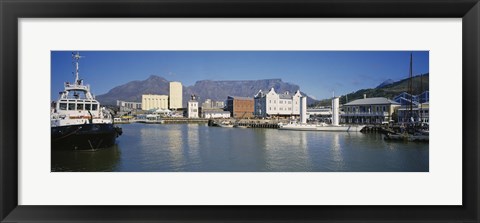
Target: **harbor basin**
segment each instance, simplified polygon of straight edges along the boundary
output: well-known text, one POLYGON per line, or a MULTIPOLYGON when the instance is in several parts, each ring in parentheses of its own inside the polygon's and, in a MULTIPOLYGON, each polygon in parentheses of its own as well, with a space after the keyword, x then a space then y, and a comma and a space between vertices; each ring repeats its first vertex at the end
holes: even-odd
POLYGON ((429 172, 429 143, 385 141, 380 133, 342 132, 302 131, 293 131, 263 128, 230 128, 210 127, 205 124, 150 124, 134 123, 119 125, 123 130, 123 136, 116 139, 116 145, 95 151, 52 151, 51 172, 96 172, 100 171, 115 172, 429 172))

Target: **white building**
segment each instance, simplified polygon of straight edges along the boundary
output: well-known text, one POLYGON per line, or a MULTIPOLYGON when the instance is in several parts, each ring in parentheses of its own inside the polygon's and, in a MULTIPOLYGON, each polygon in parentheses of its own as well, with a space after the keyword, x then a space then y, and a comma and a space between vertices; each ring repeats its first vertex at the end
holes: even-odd
POLYGON ((225 105, 223 101, 213 101, 210 99, 206 99, 204 103, 202 103, 202 109, 222 109, 226 106, 225 105))
POLYGON ((169 87, 169 108, 172 109, 178 109, 182 108, 182 86, 181 82, 170 82, 169 87))
POLYGON ((207 110, 202 112, 202 117, 205 118, 230 118, 231 116, 229 111, 215 110, 207 110))
POLYGON ((143 95, 142 96, 142 110, 161 109, 168 109, 168 96, 166 95, 159 95, 149 94, 145 94, 143 95))
POLYGON ((199 111, 198 102, 195 95, 191 95, 191 100, 188 101, 187 108, 187 117, 190 118, 199 118, 199 114, 198 116, 199 111))
POLYGON ((302 96, 298 89, 292 96, 288 91, 281 94, 275 92, 273 87, 269 92, 265 93, 260 90, 254 97, 254 115, 257 117, 280 116, 300 116, 300 99, 302 96))
POLYGON ((125 101, 117 100, 117 106, 118 106, 120 111, 123 112, 128 112, 134 110, 141 110, 142 108, 142 103, 138 102, 129 102, 125 101))

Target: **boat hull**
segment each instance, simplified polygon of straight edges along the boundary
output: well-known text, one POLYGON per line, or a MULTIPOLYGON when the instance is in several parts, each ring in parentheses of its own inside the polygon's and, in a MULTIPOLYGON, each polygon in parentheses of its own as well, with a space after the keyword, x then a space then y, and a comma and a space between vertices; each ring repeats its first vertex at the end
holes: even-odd
POLYGON ((288 130, 307 131, 325 131, 346 132, 359 132, 366 126, 328 126, 312 125, 308 125, 295 124, 291 125, 285 125, 280 127, 279 129, 282 130, 288 130))
POLYGON ((81 125, 74 125, 54 127, 51 128, 51 136, 52 150, 95 150, 110 147, 114 145, 116 139, 121 133, 121 129, 118 127, 116 127, 112 124, 83 124, 81 125))

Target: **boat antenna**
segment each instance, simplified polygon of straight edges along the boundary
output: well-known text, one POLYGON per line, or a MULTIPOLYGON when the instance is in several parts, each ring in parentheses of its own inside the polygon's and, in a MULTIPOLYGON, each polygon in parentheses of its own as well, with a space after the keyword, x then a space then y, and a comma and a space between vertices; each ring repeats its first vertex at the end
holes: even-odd
POLYGON ((75 82, 73 83, 77 84, 79 80, 79 62, 80 58, 82 58, 85 56, 80 56, 79 52, 75 53, 77 54, 72 53, 72 58, 74 59, 75 65, 75 82))
POLYGON ((419 113, 418 111, 420 123, 423 123, 423 104, 422 100, 423 88, 423 83, 422 78, 423 80, 423 74, 420 74, 420 95, 419 99, 420 107, 419 113))
POLYGON ((410 106, 409 119, 412 119, 413 113, 413 99, 412 84, 412 64, 413 56, 411 52, 410 59, 410 63, 409 80, 409 85, 410 101, 410 106))

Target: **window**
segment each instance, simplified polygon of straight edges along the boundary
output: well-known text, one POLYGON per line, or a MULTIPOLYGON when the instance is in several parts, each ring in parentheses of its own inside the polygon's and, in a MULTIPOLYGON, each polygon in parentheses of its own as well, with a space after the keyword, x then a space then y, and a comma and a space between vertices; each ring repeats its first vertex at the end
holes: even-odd
POLYGON ((77 104, 77 110, 83 110, 84 104, 79 104, 81 103, 77 104))
POLYGON ((59 105, 59 109, 62 110, 67 110, 67 103, 60 103, 59 105))
POLYGON ((383 107, 383 112, 387 111, 386 110, 386 107, 384 105, 383 107))
POLYGON ((85 110, 91 110, 91 104, 85 104, 85 110))
POLYGON ((98 109, 98 104, 92 104, 92 110, 95 111, 98 109))
POLYGON ((68 106, 68 110, 75 110, 75 103, 69 103, 68 106))

